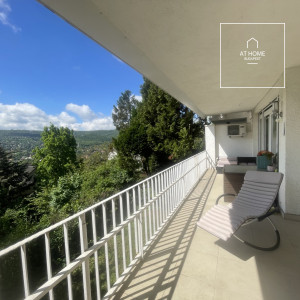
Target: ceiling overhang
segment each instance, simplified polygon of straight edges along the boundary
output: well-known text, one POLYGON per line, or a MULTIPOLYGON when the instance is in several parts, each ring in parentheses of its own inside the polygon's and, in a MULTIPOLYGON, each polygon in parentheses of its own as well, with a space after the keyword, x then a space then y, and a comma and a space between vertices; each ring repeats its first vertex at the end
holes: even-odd
MULTIPOLYGON (((295 0, 237 1, 230 0, 224 1, 191 1, 117 0, 113 1, 105 0, 39 0, 44 5, 142 74, 200 115, 209 115, 252 110, 260 101, 267 92, 269 88, 220 88, 220 23, 286 23, 286 67, 300 65, 300 58, 298 54, 300 21, 299 14, 300 2, 295 0)), ((269 80, 275 84, 282 75, 283 70, 278 72, 274 64, 267 76, 269 80)), ((266 77, 261 71, 256 72, 256 80, 262 80, 266 77)), ((239 37, 241 30, 232 30, 232 36, 239 37)), ((225 49, 231 45, 225 41, 223 45, 225 49)), ((277 38, 275 33, 273 40, 277 38)), ((272 50, 277 51, 274 46, 272 50)))

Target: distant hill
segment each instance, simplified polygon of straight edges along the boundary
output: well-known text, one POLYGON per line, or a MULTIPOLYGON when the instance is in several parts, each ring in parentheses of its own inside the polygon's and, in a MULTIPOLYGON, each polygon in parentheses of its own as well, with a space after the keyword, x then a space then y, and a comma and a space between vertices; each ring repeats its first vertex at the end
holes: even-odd
POLYGON ((80 148, 88 147, 101 144, 105 142, 111 142, 113 137, 115 137, 119 134, 117 130, 99 130, 97 131, 75 131, 74 134, 75 137, 77 142, 78 143, 80 148))
MULTIPOLYGON (((37 146, 42 146, 41 135, 42 131, 18 130, 0 130, 0 144, 7 150, 12 152, 14 159, 18 160, 27 158, 31 156, 32 150, 37 146)), ((115 137, 119 134, 117 130, 100 130, 96 131, 75 131, 74 135, 78 144, 78 149, 80 153, 84 152, 89 149, 107 142, 111 142, 113 137, 115 137)))

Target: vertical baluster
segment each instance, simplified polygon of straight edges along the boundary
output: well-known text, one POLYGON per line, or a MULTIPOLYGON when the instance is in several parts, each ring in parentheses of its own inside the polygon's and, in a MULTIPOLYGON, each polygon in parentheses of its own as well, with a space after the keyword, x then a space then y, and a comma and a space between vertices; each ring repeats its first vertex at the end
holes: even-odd
MULTIPOLYGON (((160 219, 159 217, 160 222, 159 220, 160 224, 158 225, 161 225, 163 221, 162 213, 163 209, 162 207, 163 205, 163 195, 160 196, 159 207, 159 215, 160 219)), ((160 175, 162 174, 158 175, 158 191, 161 195, 161 187, 162 175, 160 175)))
MULTIPOLYGON (((109 264, 108 247, 108 243, 106 240, 105 245, 105 253, 106 271, 107 289, 108 290, 110 290, 111 286, 110 281, 110 268, 109 264)), ((102 206, 103 223, 104 237, 108 236, 107 235, 107 225, 106 208, 106 204, 105 202, 102 206)))
MULTIPOLYGON (((147 213, 147 209, 144 210, 145 228, 145 237, 147 243, 149 239, 148 238, 148 226, 147 213)), ((145 207, 146 204, 146 192, 145 183, 143 183, 143 201, 145 207)), ((139 189, 139 201, 141 201, 141 194, 139 189)), ((140 203, 140 207, 141 207, 141 203, 139 202, 140 203)), ((149 231, 150 233, 150 228, 149 231)))
POLYGON ((172 190, 173 195, 172 200, 173 201, 172 206, 172 212, 173 212, 176 206, 177 195, 176 194, 176 184, 174 184, 172 190))
MULTIPOLYGON (((155 206, 153 202, 150 206, 150 207, 152 211, 152 215, 150 221, 151 219, 152 225, 152 229, 153 235, 152 234, 151 232, 151 239, 154 234, 155 232, 155 206)), ((148 196, 148 202, 152 201, 151 200, 151 193, 150 195, 151 189, 150 184, 152 183, 153 186, 153 183, 148 181, 147 180, 148 196)))
POLYGON ((166 218, 166 200, 165 183, 165 172, 164 172, 161 177, 162 182, 161 187, 162 192, 163 190, 162 205, 163 203, 162 207, 162 211, 163 209, 162 213, 163 223, 166 218))
MULTIPOLYGON (((158 199, 154 202, 156 202, 156 218, 157 230, 160 226, 160 221, 159 217, 160 213, 160 202, 161 200, 159 196, 158 199)), ((158 174, 155 178, 154 182, 154 186, 156 197, 158 196, 158 189, 157 184, 158 176, 159 176, 158 174)))
POLYGON ((168 197, 167 182, 167 172, 165 172, 164 177, 164 187, 165 193, 164 191, 165 199, 165 217, 169 216, 168 215, 168 197))
MULTIPOLYGON (((153 231, 153 236, 155 232, 156 221, 155 218, 155 214, 156 210, 155 206, 156 200, 154 203, 153 201, 151 205, 150 205, 152 209, 152 217, 153 217, 152 221, 153 227, 152 225, 153 231)), ((149 186, 151 186, 150 189, 154 196, 155 192, 154 186, 153 179, 152 177, 150 183, 149 181, 149 186)), ((150 193, 148 191, 148 201, 152 200, 150 193)), ((151 236, 152 238, 152 233, 151 236)))
MULTIPOLYGON (((141 232, 143 228, 143 226, 144 225, 140 224, 141 219, 142 218, 138 217, 138 225, 139 227, 139 223, 141 227, 137 230, 139 230, 139 250, 140 254, 142 252, 141 245, 141 238, 142 236, 143 238, 143 232, 141 233, 141 237, 140 238, 140 230, 141 232)), ((139 209, 141 209, 142 205, 142 198, 141 191, 141 187, 142 186, 138 185, 138 195, 139 205, 139 209)), ((147 228, 146 230, 147 225, 147 221, 146 216, 147 218, 146 210, 144 210, 145 226, 145 232, 147 232, 147 228)), ((145 233, 146 240, 147 242, 147 237, 145 233)))
MULTIPOLYGON (((85 300, 90 300, 91 298, 90 274, 89 263, 89 259, 87 258, 82 264, 83 285, 84 289, 84 296, 85 300)), ((79 223, 80 239, 81 253, 84 253, 86 249, 87 251, 88 246, 87 233, 86 221, 85 214, 83 214, 79 216, 79 223)))
POLYGON ((180 202, 182 202, 183 198, 185 197, 186 193, 188 190, 188 186, 185 185, 185 180, 186 176, 184 176, 181 181, 182 181, 182 190, 180 202))
POLYGON ((28 275, 27 263, 26 248, 26 244, 22 245, 20 249, 21 251, 22 270, 23 275, 24 291, 25 297, 28 297, 30 294, 29 282, 28 275))
MULTIPOLYGON (((131 223, 132 222, 128 223, 128 230, 129 248, 129 257, 131 263, 132 259, 132 244, 131 227, 131 223)), ((127 208, 127 218, 131 216, 130 211, 130 202, 129 191, 126 192, 127 208)), ((132 200, 134 204, 135 202, 135 188, 133 188, 132 191, 133 195, 133 199, 132 200)), ((135 204, 132 205, 135 206, 135 204)))
MULTIPOLYGON (((151 205, 149 205, 148 208, 149 225, 149 239, 153 238, 152 237, 152 222, 151 209, 151 205)), ((149 187, 149 181, 147 181, 147 194, 148 196, 150 192, 149 187)), ((149 200, 147 201, 146 190, 146 188, 144 194, 145 198, 145 202, 149 203, 148 202, 149 200)), ((147 198, 149 199, 149 197, 147 198)))
MULTIPOLYGON (((137 220, 135 216, 134 221, 134 228, 135 244, 135 254, 139 253, 138 252, 138 243, 137 234, 138 236, 137 227, 137 220)), ((134 202, 133 203, 134 213, 136 213, 137 209, 137 203, 136 194, 134 191, 134 199, 133 197, 134 202)), ((140 185, 138 185, 138 197, 139 205, 139 209, 141 209, 140 189, 140 185)))
POLYGON ((181 202, 184 194, 184 183, 183 185, 184 180, 185 179, 181 178, 178 183, 179 194, 178 199, 178 204, 181 202))
MULTIPOLYGON (((118 259, 117 242, 117 238, 115 234, 113 239, 114 241, 114 251, 115 263, 115 267, 116 279, 120 278, 119 277, 119 272, 118 259)), ((115 205, 115 199, 112 199, 112 211, 113 229, 117 228, 116 227, 116 222, 115 205)))
POLYGON ((171 211, 171 196, 170 181, 170 171, 168 170, 167 176, 166 180, 167 178, 167 189, 168 187, 167 196, 168 209, 167 214, 169 215, 171 211))
POLYGON ((162 218, 163 218, 162 220, 164 221, 166 217, 166 204, 167 206, 166 199, 167 201, 166 194, 167 196, 166 191, 165 180, 166 172, 164 172, 161 177, 162 182, 161 187, 161 191, 163 196, 162 199, 163 202, 161 203, 163 204, 162 207, 163 211, 162 212, 162 218))
MULTIPOLYGON (((122 249, 123 265, 123 272, 126 268, 126 257, 125 244, 124 229, 122 229, 121 232, 121 239, 122 249)), ((121 223, 123 223, 124 219, 123 202, 122 195, 119 196, 120 213, 121 223)))
MULTIPOLYGON (((157 219, 158 213, 158 199, 153 202, 153 206, 155 213, 155 224, 154 229, 155 227, 157 231, 158 225, 158 217, 157 219)), ((155 185, 157 175, 151 182, 153 193, 155 196, 156 198, 157 196, 155 185)), ((154 199, 154 197, 151 198, 154 199)))
POLYGON ((176 179, 178 180, 176 184, 176 197, 177 195, 176 208, 180 200, 181 192, 182 190, 180 188, 180 181, 182 181, 178 178, 180 178, 180 173, 182 169, 183 164, 181 164, 176 168, 177 170, 177 175, 176 179))
MULTIPOLYGON (((65 249, 66 265, 68 266, 70 263, 70 256, 69 245, 68 230, 68 226, 66 222, 64 225, 63 223, 64 239, 65 249)), ((67 277, 68 289, 68 299, 71 300, 73 299, 72 286, 72 282, 71 275, 70 273, 67 277)))
MULTIPOLYGON (((96 284, 97 300, 100 300, 101 298, 101 290, 99 274, 99 266, 98 255, 98 251, 95 251, 94 255, 95 265, 96 284)), ((97 242, 97 235, 96 222, 96 218, 95 209, 92 209, 91 212, 92 218, 92 222, 93 240, 94 244, 98 243, 97 242)))
POLYGON ((176 201, 176 200, 175 185, 172 185, 172 211, 173 213, 174 209, 176 201))
MULTIPOLYGON (((50 239, 49 232, 48 232, 44 234, 45 239, 45 243, 46 257, 47 275, 48 280, 50 280, 52 277, 52 269, 51 260, 50 243, 50 239)), ((52 288, 49 292, 49 299, 52 300, 54 299, 53 290, 52 288)))
POLYGON ((144 255, 143 244, 143 237, 142 226, 143 228, 142 223, 143 225, 142 217, 142 213, 140 213, 138 217, 138 224, 139 240, 139 246, 141 258, 143 259, 144 255))

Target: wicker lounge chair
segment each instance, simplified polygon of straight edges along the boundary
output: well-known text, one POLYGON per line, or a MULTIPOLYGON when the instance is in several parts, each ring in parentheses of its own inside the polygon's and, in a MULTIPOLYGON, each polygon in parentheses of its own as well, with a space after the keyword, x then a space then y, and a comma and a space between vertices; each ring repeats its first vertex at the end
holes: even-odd
POLYGON ((216 205, 209 210, 197 223, 197 225, 226 242, 232 235, 242 242, 257 249, 268 251, 275 250, 280 245, 280 236, 278 231, 268 216, 279 210, 276 199, 283 176, 282 173, 253 171, 247 171, 247 172, 244 178, 244 182, 238 195, 226 194, 222 195, 217 198, 216 205), (276 234, 276 243, 270 247, 260 247, 247 242, 235 235, 235 232, 242 226, 248 225, 253 222, 263 220, 266 218, 270 222, 276 234), (236 199, 228 205, 217 204, 221 198, 228 195, 236 196, 236 199))

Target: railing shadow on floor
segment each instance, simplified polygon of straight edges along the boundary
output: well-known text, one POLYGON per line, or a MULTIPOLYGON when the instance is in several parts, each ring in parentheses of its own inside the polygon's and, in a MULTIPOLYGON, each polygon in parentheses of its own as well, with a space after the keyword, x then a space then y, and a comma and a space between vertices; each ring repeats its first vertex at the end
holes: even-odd
POLYGON ((217 174, 215 169, 210 169, 205 174, 194 189, 163 230, 153 243, 143 260, 134 268, 113 296, 112 299, 171 299, 175 289, 196 229, 196 223, 202 213, 217 174))

